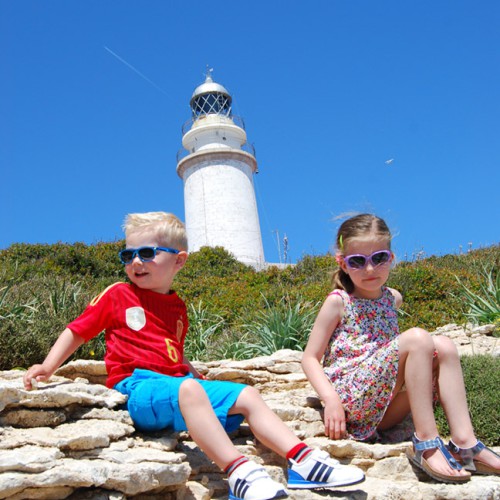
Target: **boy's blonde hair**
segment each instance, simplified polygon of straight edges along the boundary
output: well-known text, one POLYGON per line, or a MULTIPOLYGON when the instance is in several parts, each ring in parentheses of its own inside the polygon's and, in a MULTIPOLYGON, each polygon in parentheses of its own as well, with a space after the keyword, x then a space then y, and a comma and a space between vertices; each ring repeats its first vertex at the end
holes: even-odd
POLYGON ((152 231, 158 239, 160 245, 171 247, 183 251, 187 251, 187 237, 184 224, 173 214, 164 212, 148 212, 146 213, 133 213, 126 216, 123 226, 126 238, 133 233, 147 231, 152 231))

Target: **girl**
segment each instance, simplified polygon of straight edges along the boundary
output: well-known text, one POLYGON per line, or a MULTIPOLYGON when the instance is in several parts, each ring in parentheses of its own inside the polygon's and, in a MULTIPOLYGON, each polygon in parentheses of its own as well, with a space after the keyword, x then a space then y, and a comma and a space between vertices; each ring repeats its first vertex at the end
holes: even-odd
POLYGON ((462 482, 470 479, 470 470, 482 473, 499 475, 500 457, 475 438, 466 402, 466 396, 458 353, 451 340, 441 336, 432 336, 422 329, 414 328, 399 334, 397 318, 397 310, 402 302, 401 293, 385 286, 394 256, 390 249, 391 235, 385 221, 373 215, 362 214, 345 221, 338 230, 336 259, 340 267, 333 277, 334 289, 326 299, 315 321, 303 358, 302 365, 305 373, 324 404, 325 434, 332 439, 342 438, 348 433, 353 439, 364 440, 375 437, 377 432, 388 429, 401 422, 411 412, 415 428, 412 447, 407 454, 411 461, 436 480, 447 482, 462 482), (450 426, 452 439, 447 448, 439 437, 433 410, 433 379, 450 426))

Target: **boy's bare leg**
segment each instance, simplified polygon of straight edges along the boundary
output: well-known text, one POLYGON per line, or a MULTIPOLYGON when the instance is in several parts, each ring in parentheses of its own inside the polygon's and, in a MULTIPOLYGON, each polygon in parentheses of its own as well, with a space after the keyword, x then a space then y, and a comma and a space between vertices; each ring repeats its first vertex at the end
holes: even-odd
POLYGON ((247 386, 240 394, 230 411, 230 414, 243 414, 256 438, 264 445, 278 454, 283 457, 295 446, 301 442, 299 439, 288 427, 267 405, 257 390, 252 387, 247 386))
MULTIPOLYGON (((235 447, 217 418, 206 394, 201 385, 191 378, 182 383, 179 392, 179 405, 191 437, 206 454, 211 459, 222 469, 242 455, 235 447)), ((241 393, 229 413, 234 414, 242 414, 246 419, 250 427, 258 440, 284 458, 288 451, 301 442, 298 438, 265 403, 257 390, 251 387, 246 387, 241 393)))
POLYGON ((214 412, 207 395, 200 384, 195 379, 188 379, 181 384, 179 391, 179 406, 192 439, 219 468, 224 469, 232 462, 242 455, 235 447, 222 426, 214 412))

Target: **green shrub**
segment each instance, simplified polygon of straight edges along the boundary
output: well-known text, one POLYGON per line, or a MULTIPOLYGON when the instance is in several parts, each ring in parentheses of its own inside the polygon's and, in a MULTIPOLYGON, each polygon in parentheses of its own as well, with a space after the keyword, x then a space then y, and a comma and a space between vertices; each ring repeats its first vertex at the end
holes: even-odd
POLYGON ((391 273, 388 285, 400 291, 403 297, 402 311, 407 314, 401 317, 400 330, 404 331, 411 327, 419 326, 429 330, 433 330, 448 323, 459 323, 464 322, 465 318, 462 311, 461 301, 452 294, 459 288, 454 274, 447 269, 435 265, 434 259, 427 259, 409 263, 402 263, 396 266, 391 273))
POLYGON ((243 336, 240 341, 240 345, 237 354, 239 358, 250 358, 263 355, 270 355, 281 349, 303 350, 316 315, 317 307, 300 301, 292 302, 289 297, 285 296, 277 304, 270 304, 266 297, 263 297, 264 308, 254 312, 254 319, 249 323, 242 325, 243 336))
POLYGON ((8 272, 14 271, 16 275, 26 280, 31 279, 35 276, 47 275, 65 276, 72 279, 76 276, 81 277, 90 276, 94 278, 103 277, 118 279, 123 275, 123 266, 118 259, 118 251, 124 247, 124 241, 110 243, 99 243, 95 245, 88 245, 81 243, 70 244, 60 243, 51 245, 45 244, 15 244, 5 250, 1 250, 0 254, 8 263, 8 272))
POLYGON ((477 293, 467 286, 457 277, 457 280, 461 288, 459 297, 465 301, 466 307, 465 315, 473 324, 496 323, 500 322, 500 273, 493 268, 490 269, 484 268, 480 271, 481 282, 477 293))
POLYGON ((14 298, 10 297, 15 283, 11 282, 0 288, 0 320, 10 320, 12 319, 22 321, 31 322, 37 310, 36 304, 37 304, 36 300, 32 299, 27 302, 21 301, 18 297, 14 298))
POLYGON ((185 355, 190 360, 206 361, 210 360, 210 356, 212 351, 213 340, 217 335, 217 333, 223 329, 225 321, 223 317, 217 314, 210 312, 207 308, 203 307, 202 300, 196 306, 192 303, 188 305, 189 330, 185 343, 185 355))
POLYGON ((179 278, 188 280, 193 279, 197 279, 204 275, 208 275, 216 277, 222 277, 231 276, 240 273, 255 272, 252 268, 245 265, 236 260, 227 250, 222 247, 203 247, 198 251, 192 253, 183 269, 179 274, 179 278))

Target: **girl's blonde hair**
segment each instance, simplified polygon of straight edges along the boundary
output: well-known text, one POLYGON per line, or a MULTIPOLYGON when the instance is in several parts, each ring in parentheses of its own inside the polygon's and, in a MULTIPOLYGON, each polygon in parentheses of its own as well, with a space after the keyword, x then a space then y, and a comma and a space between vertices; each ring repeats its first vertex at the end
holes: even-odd
MULTIPOLYGON (((358 239, 362 239, 373 236, 377 237, 383 240, 387 240, 390 250, 391 233, 385 221, 379 217, 372 214, 361 214, 348 219, 341 224, 337 234, 336 241, 337 253, 341 256, 345 256, 345 249, 351 240, 358 239)), ((354 292, 354 285, 348 274, 339 266, 332 276, 332 286, 338 289, 342 289, 349 293, 354 292)))
POLYGON ((146 213, 135 213, 127 215, 123 224, 123 228, 126 237, 133 233, 147 231, 152 231, 161 245, 171 247, 183 251, 187 251, 187 238, 185 226, 176 216, 170 213, 162 212, 150 212, 146 213))

